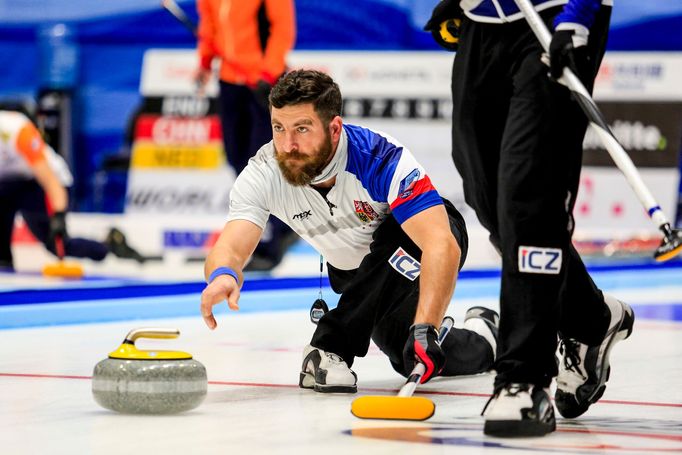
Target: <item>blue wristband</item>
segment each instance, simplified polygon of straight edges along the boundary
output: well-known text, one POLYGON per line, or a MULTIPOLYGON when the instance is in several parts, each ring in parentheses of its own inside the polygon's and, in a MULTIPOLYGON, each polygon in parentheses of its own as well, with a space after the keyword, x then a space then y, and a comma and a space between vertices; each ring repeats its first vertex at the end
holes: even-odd
POLYGON ((237 273, 232 269, 228 267, 219 267, 213 271, 210 275, 207 282, 209 284, 217 277, 221 275, 229 275, 233 277, 239 286, 239 279, 237 273))

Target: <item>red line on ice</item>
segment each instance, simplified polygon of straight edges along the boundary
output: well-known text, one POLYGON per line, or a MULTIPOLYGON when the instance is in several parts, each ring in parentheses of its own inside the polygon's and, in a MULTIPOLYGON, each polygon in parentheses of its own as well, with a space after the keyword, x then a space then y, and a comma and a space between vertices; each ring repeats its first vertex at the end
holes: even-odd
MULTIPOLYGON (((90 380, 92 376, 72 375, 40 374, 34 373, 0 373, 0 377, 17 378, 58 379, 67 379, 90 380)), ((208 381, 209 384, 216 385, 251 387, 290 388, 298 388, 298 385, 294 384, 259 383, 253 382, 222 381, 208 381)), ((682 403, 672 403, 640 401, 616 400, 600 400, 599 403, 606 404, 612 404, 636 406, 664 407, 682 408, 682 403)), ((484 393, 462 392, 419 390, 414 393, 426 395, 455 396, 478 397, 487 398, 491 395, 484 393)), ((397 393, 399 389, 381 388, 360 388, 360 392, 374 392, 397 393)))

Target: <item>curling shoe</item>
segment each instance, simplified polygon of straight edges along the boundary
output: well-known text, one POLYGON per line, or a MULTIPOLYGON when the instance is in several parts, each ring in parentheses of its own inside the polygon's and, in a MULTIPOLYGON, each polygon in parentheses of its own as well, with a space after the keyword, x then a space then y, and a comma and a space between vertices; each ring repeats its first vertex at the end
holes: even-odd
POLYGON ((488 342, 492 350, 493 360, 496 358, 496 353, 499 328, 499 317, 498 313, 485 307, 475 306, 466 311, 463 327, 480 335, 488 342))
POLYGON ((485 417, 484 434, 491 436, 504 437, 519 437, 542 436, 554 431, 556 427, 554 409, 549 397, 548 390, 536 385, 520 383, 511 383, 495 391, 481 414, 485 417))
POLYGON ((611 350, 616 343, 629 337, 632 332, 634 323, 634 314, 631 308, 626 304, 604 293, 604 300, 610 311, 611 317, 608 329, 601 344, 594 346, 589 346, 572 339, 561 340, 559 347, 559 352, 562 356, 559 366, 559 372, 557 378, 557 389, 555 395, 555 403, 560 414, 566 418, 575 418, 587 411, 590 405, 598 401, 603 395, 610 372, 609 357, 611 350))
POLYGON ((117 257, 125 259, 133 259, 142 265, 146 260, 146 258, 128 244, 125 235, 118 228, 111 228, 104 242, 107 246, 112 254, 113 254, 117 257))
POLYGON ((307 345, 304 350, 302 367, 300 375, 299 384, 301 388, 313 389, 317 392, 326 393, 355 393, 357 390, 357 376, 348 366, 346 362, 338 355, 307 345))

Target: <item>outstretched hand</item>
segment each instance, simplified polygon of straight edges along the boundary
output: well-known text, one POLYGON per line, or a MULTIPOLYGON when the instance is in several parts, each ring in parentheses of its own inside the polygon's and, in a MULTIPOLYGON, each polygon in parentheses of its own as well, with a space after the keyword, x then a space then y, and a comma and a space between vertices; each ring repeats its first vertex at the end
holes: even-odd
POLYGON ((207 285, 203 291, 201 297, 201 303, 200 307, 202 316, 207 326, 212 330, 217 327, 217 322, 213 314, 212 307, 226 300, 229 308, 236 311, 239 310, 238 302, 240 295, 240 289, 236 280, 231 275, 220 275, 207 285))

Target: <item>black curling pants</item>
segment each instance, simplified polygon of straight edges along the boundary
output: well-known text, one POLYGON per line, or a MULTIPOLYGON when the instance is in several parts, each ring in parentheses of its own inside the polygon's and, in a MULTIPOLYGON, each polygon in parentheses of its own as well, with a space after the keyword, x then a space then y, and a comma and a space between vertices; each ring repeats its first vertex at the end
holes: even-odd
MULTIPOLYGON (((587 120, 567 89, 547 78, 548 68, 540 61, 541 47, 524 20, 503 24, 482 24, 465 18, 462 25, 459 50, 455 58, 452 79, 453 109, 453 160, 463 179, 466 201, 475 211, 481 223, 490 233, 490 240, 502 254, 500 338, 498 344, 495 385, 499 387, 510 382, 524 382, 547 386, 558 372, 554 358, 558 334, 592 345, 601 342, 607 328, 609 313, 600 290, 596 287, 571 242, 573 227, 572 213, 580 176, 583 138, 587 125, 587 120), (529 263, 529 251, 536 251, 529 263)), ((590 91, 604 52, 611 8, 603 6, 591 31, 588 47, 592 60, 583 77, 590 91)), ((548 26, 561 8, 554 8, 541 13, 548 26)))
MULTIPOLYGON (((402 375, 406 375, 402 355, 416 312, 419 294, 419 279, 412 281, 396 271, 388 262, 399 247, 419 262, 422 252, 404 232, 397 221, 391 216, 384 221, 374 234, 371 250, 356 270, 339 270, 328 264, 330 282, 333 290, 341 295, 338 305, 321 318, 311 341, 312 346, 340 355, 351 366, 355 357, 364 357, 368 350, 371 338, 388 357, 394 369, 402 375)), ((493 354, 489 344, 482 336, 468 330, 452 328, 442 345, 448 359, 440 375, 449 376, 484 372, 491 368, 493 361, 493 354)), ((452 231, 462 251, 460 269, 466 257, 468 246, 468 238, 464 221, 461 215, 449 201, 444 200, 452 231)))

